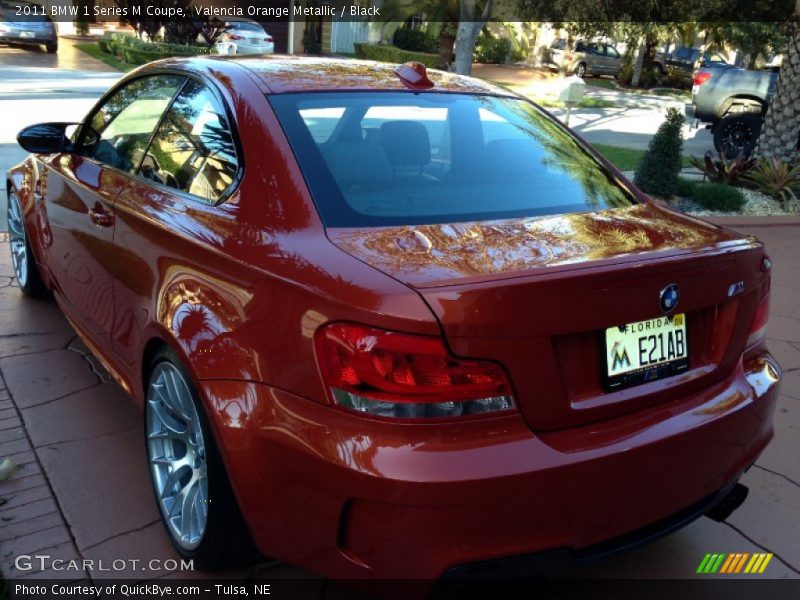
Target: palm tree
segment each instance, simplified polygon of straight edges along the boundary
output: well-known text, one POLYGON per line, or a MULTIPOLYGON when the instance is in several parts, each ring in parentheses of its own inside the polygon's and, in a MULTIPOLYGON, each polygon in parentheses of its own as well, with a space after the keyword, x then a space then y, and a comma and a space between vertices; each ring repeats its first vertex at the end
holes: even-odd
POLYGON ((764 124, 757 144, 756 155, 762 158, 776 158, 793 162, 797 160, 800 128, 800 70, 800 0, 796 0, 794 13, 790 22, 788 48, 782 62, 776 87, 766 114, 764 124))

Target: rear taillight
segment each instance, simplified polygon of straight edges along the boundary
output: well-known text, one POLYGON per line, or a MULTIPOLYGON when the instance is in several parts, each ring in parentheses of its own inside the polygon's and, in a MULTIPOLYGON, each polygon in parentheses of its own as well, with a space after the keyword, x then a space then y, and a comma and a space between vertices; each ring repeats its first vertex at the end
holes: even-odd
POLYGON ((243 40, 247 39, 243 36, 235 34, 229 34, 228 37, 228 39, 233 40, 238 40, 236 41, 243 40))
POLYGON ((750 333, 746 345, 746 349, 750 349, 764 341, 769 315, 770 295, 768 287, 766 292, 759 301, 750 327, 750 333))
POLYGON ((699 86, 705 83, 711 79, 712 75, 710 72, 704 71, 700 71, 694 76, 693 81, 693 86, 699 86))
POLYGON ((273 42, 273 38, 269 36, 268 36, 264 38, 263 41, 269 43, 273 42))
POLYGON ((457 358, 449 353, 442 340, 436 337, 396 333, 348 323, 332 323, 317 331, 315 342, 317 357, 324 382, 334 403, 351 410, 375 416, 406 419, 457 417, 514 410, 514 405, 510 383, 502 367, 490 361, 457 358))
POLYGON ((565 54, 565 57, 567 61, 571 61, 573 57, 573 54, 570 52, 565 54))

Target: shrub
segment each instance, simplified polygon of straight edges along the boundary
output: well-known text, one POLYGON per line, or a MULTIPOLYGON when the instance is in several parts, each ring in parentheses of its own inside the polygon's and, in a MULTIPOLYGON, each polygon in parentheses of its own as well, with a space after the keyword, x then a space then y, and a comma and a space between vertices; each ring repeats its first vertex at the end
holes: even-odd
POLYGON ((747 175, 746 179, 756 190, 778 200, 786 209, 790 201, 797 201, 796 193, 800 188, 800 163, 792 164, 777 158, 771 159, 761 159, 747 175))
POLYGON ((498 38, 492 37, 484 32, 481 32, 476 43, 475 52, 475 59, 477 62, 491 64, 501 64, 505 62, 507 58, 510 58, 511 48, 511 41, 505 38, 498 38))
POLYGON ((683 141, 682 128, 684 121, 684 117, 675 107, 667 110, 665 121, 660 125, 635 173, 634 182, 644 192, 661 197, 668 198, 673 196, 677 190, 677 179, 682 167, 682 145, 683 141))
POLYGON ((395 63, 404 63, 410 61, 416 61, 424 64, 429 68, 438 68, 439 62, 439 55, 419 52, 412 52, 400 49, 394 46, 362 43, 354 44, 356 56, 359 58, 384 62, 395 63))
POLYGON ((682 89, 688 89, 691 87, 692 79, 691 75, 687 75, 686 71, 672 67, 668 67, 667 72, 662 81, 662 85, 673 88, 682 89))
POLYGON ((681 177, 677 177, 677 184, 676 195, 681 196, 679 197, 689 198, 693 197, 694 193, 695 186, 700 182, 688 179, 681 177))
POLYGON ((417 29, 412 29, 405 27, 401 27, 395 31, 393 38, 393 44, 400 49, 415 52, 420 52, 437 54, 439 51, 439 42, 438 38, 425 31, 417 29))
POLYGON ((736 188, 722 183, 699 182, 694 184, 691 195, 694 200, 704 208, 708 210, 727 212, 739 212, 746 202, 746 198, 740 190, 736 188))
POLYGON ((128 64, 139 65, 156 60, 178 56, 190 56, 207 54, 211 51, 204 46, 175 44, 159 42, 147 42, 130 35, 120 34, 113 34, 109 37, 103 37, 98 40, 98 45, 102 51, 112 54, 128 64))
POLYGON ((755 161, 742 155, 732 159, 726 158, 723 154, 719 154, 717 159, 713 159, 713 155, 710 151, 705 154, 703 161, 695 156, 690 159, 691 164, 703 172, 710 181, 735 185, 744 177, 753 166, 755 161))

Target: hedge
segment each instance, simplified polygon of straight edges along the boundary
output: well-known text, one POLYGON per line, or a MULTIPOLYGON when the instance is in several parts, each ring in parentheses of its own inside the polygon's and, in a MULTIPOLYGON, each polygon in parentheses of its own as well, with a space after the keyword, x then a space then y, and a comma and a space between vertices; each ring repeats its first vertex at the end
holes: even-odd
POLYGON ((410 61, 420 62, 430 68, 439 68, 439 55, 419 52, 406 51, 390 45, 381 45, 362 43, 354 44, 356 57, 360 58, 391 63, 404 63, 410 61))
POLYGON ((208 54, 210 50, 203 46, 192 46, 159 42, 147 42, 131 35, 115 33, 98 40, 98 46, 103 52, 114 55, 128 64, 139 65, 156 60, 178 56, 190 56, 208 54))

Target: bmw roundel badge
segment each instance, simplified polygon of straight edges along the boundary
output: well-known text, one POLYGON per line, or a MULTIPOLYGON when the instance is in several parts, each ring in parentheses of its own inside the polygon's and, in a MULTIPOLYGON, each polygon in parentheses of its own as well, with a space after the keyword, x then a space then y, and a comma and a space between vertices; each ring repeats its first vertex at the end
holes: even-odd
POLYGON ((675 309, 679 301, 679 287, 675 284, 670 284, 661 290, 659 294, 659 304, 660 308, 663 313, 668 313, 675 309))

